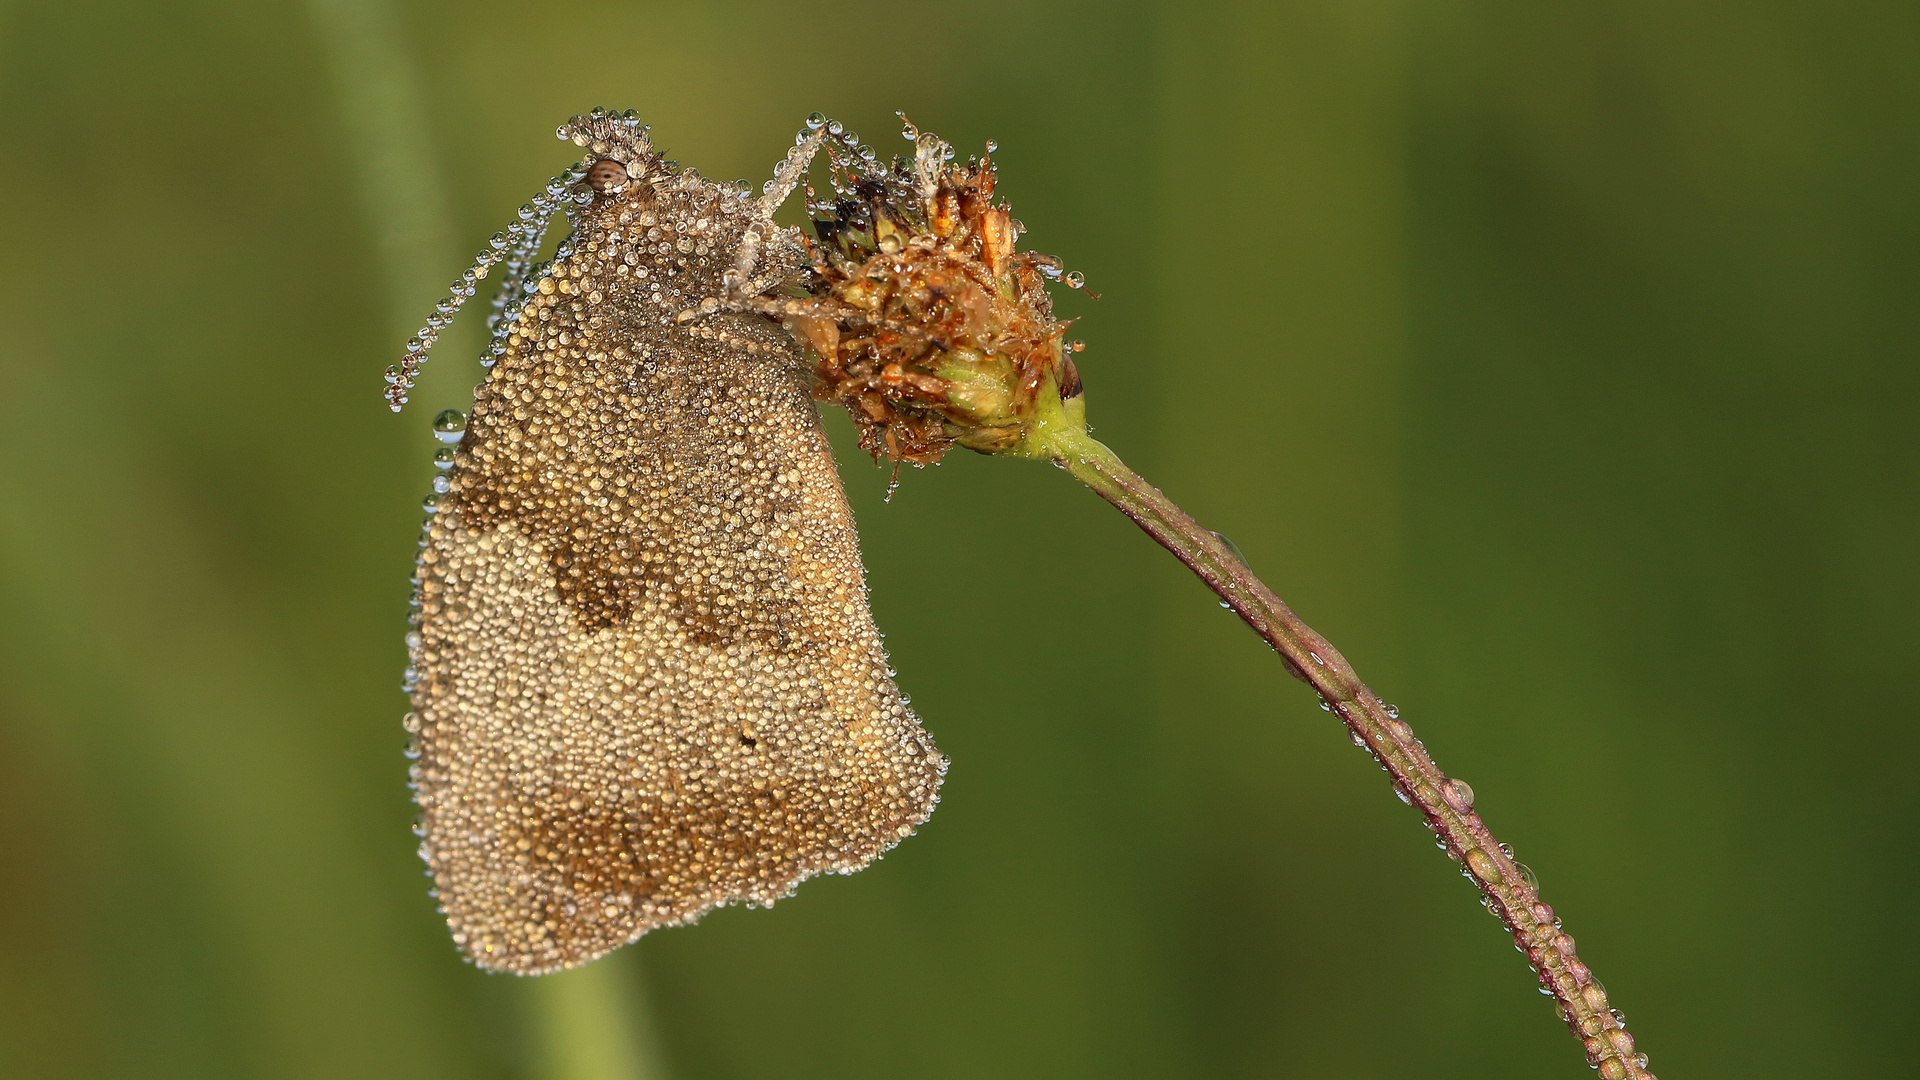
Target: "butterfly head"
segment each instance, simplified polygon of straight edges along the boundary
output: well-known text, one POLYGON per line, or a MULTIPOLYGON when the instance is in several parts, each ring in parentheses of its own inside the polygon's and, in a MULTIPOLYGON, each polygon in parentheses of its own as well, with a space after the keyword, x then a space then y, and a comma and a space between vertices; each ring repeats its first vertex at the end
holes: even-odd
POLYGON ((589 155, 578 170, 581 193, 591 192, 593 197, 616 197, 632 194, 638 186, 657 181, 670 173, 670 164, 662 159, 651 143, 646 126, 642 125, 635 111, 616 112, 596 108, 592 112, 575 116, 557 129, 556 137, 586 149, 589 155))

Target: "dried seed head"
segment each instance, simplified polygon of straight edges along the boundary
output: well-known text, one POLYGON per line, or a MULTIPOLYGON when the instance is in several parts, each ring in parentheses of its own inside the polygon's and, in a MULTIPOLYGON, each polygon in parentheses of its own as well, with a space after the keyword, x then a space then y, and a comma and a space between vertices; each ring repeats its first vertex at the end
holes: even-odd
POLYGON ((590 155, 549 189, 576 225, 551 266, 511 280, 494 364, 461 433, 422 542, 410 674, 422 845, 456 942, 482 967, 532 975, 583 963, 656 927, 686 922, 723 903, 771 904, 816 872, 854 872, 909 833, 931 813, 946 765, 894 686, 867 604, 853 524, 809 392, 810 376, 793 340, 766 316, 718 312, 691 323, 675 316, 719 295, 743 264, 779 288, 803 271, 798 235, 772 225, 770 208, 662 162, 630 116, 594 113, 559 129, 590 155))
POLYGON ((785 324, 816 356, 816 396, 848 407, 869 453, 899 461, 932 462, 955 444, 986 453, 1018 452, 1028 441, 1042 398, 1071 399, 1080 394, 1080 379, 1062 341, 1068 324, 1054 319, 1045 282, 1061 275, 1057 259, 1014 249, 1021 227, 1007 208, 992 201, 997 176, 990 155, 955 165, 951 146, 906 124, 915 154, 883 166, 847 135, 826 142, 835 174, 831 198, 808 189, 816 240, 810 247, 812 304, 785 317, 785 324))

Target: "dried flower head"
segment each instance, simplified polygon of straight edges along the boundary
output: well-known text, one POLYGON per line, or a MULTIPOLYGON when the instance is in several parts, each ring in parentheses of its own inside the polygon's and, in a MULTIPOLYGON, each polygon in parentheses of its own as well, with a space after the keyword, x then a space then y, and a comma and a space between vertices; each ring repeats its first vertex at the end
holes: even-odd
MULTIPOLYGON (((832 123, 826 144, 833 173, 831 197, 806 189, 817 238, 809 245, 811 303, 785 306, 782 322, 815 353, 815 397, 847 406, 867 452, 897 461, 931 463, 955 444, 989 454, 1016 452, 1027 440, 1043 399, 1077 397, 1081 384, 1062 338, 1069 324, 1054 319, 1046 282, 1063 277, 1058 259, 1014 249, 1023 227, 993 196, 997 178, 990 154, 955 165, 953 147, 907 122, 904 134, 915 143, 913 155, 884 165, 832 123)), ((1079 275, 1066 275, 1068 283, 1079 288, 1079 275)))

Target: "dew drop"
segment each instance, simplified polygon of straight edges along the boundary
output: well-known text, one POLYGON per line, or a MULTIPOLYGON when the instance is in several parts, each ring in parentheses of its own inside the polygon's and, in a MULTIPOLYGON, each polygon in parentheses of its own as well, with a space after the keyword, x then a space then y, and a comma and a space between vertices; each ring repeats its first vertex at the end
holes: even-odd
POLYGON ((1229 552, 1235 559, 1243 565, 1249 565, 1244 554, 1232 540, 1224 534, 1216 531, 1210 531, 1210 535, 1216 538, 1229 552))
POLYGON ((1499 869, 1493 858, 1483 850, 1476 848, 1468 851, 1465 857, 1466 865, 1473 875, 1484 881, 1491 882, 1499 879, 1499 869))
POLYGON ((442 442, 450 444, 458 443, 463 435, 467 425, 467 416, 457 409, 447 409, 438 414, 431 425, 435 434, 442 442))
POLYGON ((1085 278, 1084 274, 1078 271, 1071 271, 1066 274, 1064 280, 1068 286, 1077 289, 1082 287, 1085 282, 1085 278))
POLYGON ((826 124, 827 120, 823 113, 816 111, 812 111, 808 116, 806 120, 807 127, 811 130, 817 131, 826 124))
POLYGON ((1387 704, 1383 707, 1387 716, 1391 719, 1398 720, 1400 713, 1397 705, 1387 704))
POLYGON ((1463 813, 1472 809, 1476 794, 1469 783, 1456 778, 1445 782, 1442 789, 1443 798, 1457 811, 1463 813))
POLYGON ((433 462, 436 468, 444 470, 449 469, 454 465, 456 452, 450 445, 436 450, 433 458, 433 462))

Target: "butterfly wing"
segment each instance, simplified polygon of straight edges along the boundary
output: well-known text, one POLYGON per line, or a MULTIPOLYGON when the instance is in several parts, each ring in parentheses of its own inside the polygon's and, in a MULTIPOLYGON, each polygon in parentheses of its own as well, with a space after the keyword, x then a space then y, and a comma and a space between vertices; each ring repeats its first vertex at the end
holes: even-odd
POLYGON ((481 389, 420 558, 421 616, 413 705, 421 726, 415 778, 427 859, 456 942, 481 967, 533 975, 583 963, 660 926, 684 923, 726 903, 771 904, 813 873, 857 871, 929 816, 946 765, 896 689, 868 608, 854 526, 795 345, 760 318, 723 315, 690 327, 672 319, 680 305, 716 288, 746 220, 741 202, 695 183, 642 185, 583 213, 571 255, 555 264, 519 315, 505 353, 481 389))

